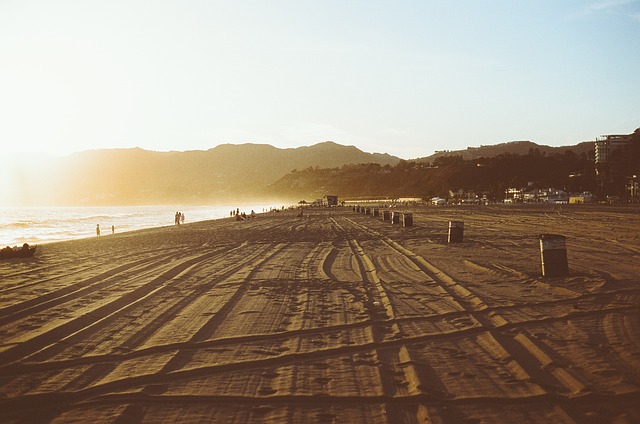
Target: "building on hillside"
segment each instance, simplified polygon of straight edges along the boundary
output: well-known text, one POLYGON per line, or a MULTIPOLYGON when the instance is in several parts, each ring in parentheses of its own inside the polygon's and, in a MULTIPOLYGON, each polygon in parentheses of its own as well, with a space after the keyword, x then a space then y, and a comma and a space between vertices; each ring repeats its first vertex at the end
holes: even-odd
POLYGON ((623 147, 632 142, 632 135, 604 135, 596 139, 595 144, 595 164, 596 180, 599 192, 605 194, 609 187, 613 183, 616 176, 616 165, 615 161, 612 157, 612 153, 618 149, 623 147))

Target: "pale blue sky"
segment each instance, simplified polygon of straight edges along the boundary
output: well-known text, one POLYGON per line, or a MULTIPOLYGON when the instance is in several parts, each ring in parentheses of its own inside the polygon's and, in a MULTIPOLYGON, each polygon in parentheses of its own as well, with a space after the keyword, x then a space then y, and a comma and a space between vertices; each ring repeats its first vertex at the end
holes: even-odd
POLYGON ((522 139, 555 146, 573 144, 609 133, 631 133, 640 123, 640 1, 620 0, 389 1, 322 0, 186 1, 60 1, 0 0, 0 138, 4 150, 48 152, 58 154, 97 148, 138 147, 153 150, 204 150, 223 143, 267 143, 279 147, 295 147, 330 140, 371 152, 386 152, 407 159, 430 155, 437 150, 450 150, 522 139))

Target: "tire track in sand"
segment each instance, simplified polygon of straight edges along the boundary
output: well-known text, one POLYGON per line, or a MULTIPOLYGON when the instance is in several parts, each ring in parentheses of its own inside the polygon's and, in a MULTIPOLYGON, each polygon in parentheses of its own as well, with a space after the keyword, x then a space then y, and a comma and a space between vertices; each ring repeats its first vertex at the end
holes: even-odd
MULTIPOLYGON (((111 349, 123 352, 134 352, 142 347, 161 330, 168 331, 172 320, 192 305, 207 292, 213 289, 227 278, 232 275, 252 260, 255 254, 247 255, 243 252, 244 244, 233 249, 224 249, 224 252, 217 250, 217 254, 195 264, 186 272, 173 282, 167 281, 163 288, 145 299, 145 303, 135 303, 102 321, 102 325, 91 326, 64 339, 64 343, 72 346, 88 344, 95 334, 117 326, 115 321, 123 317, 139 317, 144 320, 143 331, 135 331, 116 345, 111 349), (191 290, 182 289, 186 294, 177 298, 172 295, 172 285, 179 284, 183 287, 187 284, 186 277, 192 274, 197 275, 199 273, 210 274, 203 280, 199 279, 191 290), (236 253, 240 259, 220 269, 211 269, 213 263, 217 263, 220 258, 225 258, 236 253)), ((63 349, 63 344, 58 344, 40 352, 32 359, 50 362, 55 354, 63 349)), ((180 329, 183 334, 189 331, 189 327, 182 325, 180 329)), ((259 254, 269 247, 256 250, 255 255, 259 254)), ((127 326, 126 321, 121 326, 127 326)))
POLYGON ((488 308, 486 303, 476 295, 472 293, 452 277, 441 270, 421 256, 416 254, 390 238, 376 231, 345 217, 344 219, 368 233, 377 237, 393 250, 401 254, 414 263, 428 276, 440 284, 471 314, 486 328, 491 337, 493 345, 492 350, 497 357, 504 356, 504 352, 515 361, 511 366, 517 369, 517 375, 538 381, 538 387, 556 387, 559 382, 565 393, 571 396, 581 395, 587 392, 585 385, 559 364, 563 361, 551 359, 550 355, 557 356, 537 344, 522 330, 514 336, 495 330, 510 323, 495 310, 485 314, 481 312, 488 308))
MULTIPOLYGON (((27 357, 78 332, 87 331, 95 325, 104 325, 105 321, 114 314, 122 312, 133 305, 137 304, 164 287, 168 282, 177 277, 199 263, 220 254, 216 251, 186 260, 172 267, 155 278, 107 303, 103 304, 81 315, 64 322, 57 326, 47 330, 8 348, 0 353, 0 365, 5 365, 27 357)), ((58 299, 65 299, 70 293, 63 293, 58 299)), ((120 272, 132 268, 126 264, 120 272)), ((88 284, 95 283, 96 279, 90 279, 88 284)), ((106 273, 110 277, 113 273, 106 273)), ((84 286, 78 289, 83 290, 84 286)))
MULTIPOLYGON (((363 280, 366 288, 373 329, 375 359, 382 364, 378 369, 378 377, 385 397, 390 399, 423 396, 428 394, 421 389, 428 386, 421 378, 422 374, 416 369, 416 362, 412 359, 405 343, 392 346, 382 347, 381 344, 386 340, 401 340, 405 336, 396 321, 396 316, 393 305, 378 275, 377 270, 373 262, 356 239, 349 239, 349 246, 359 266, 363 280)), ((387 419, 392 422, 398 419, 397 411, 386 401, 388 413, 387 419)), ((420 418, 425 421, 430 421, 428 410, 424 408, 418 408, 420 418)), ((337 228, 342 229, 335 219, 331 219, 337 228)))
POLYGON ((146 258, 133 262, 127 263, 71 285, 58 289, 52 291, 34 298, 0 309, 0 326, 27 316, 35 314, 79 297, 85 296, 109 286, 115 282, 121 274, 132 272, 139 273, 143 273, 148 270, 152 270, 161 264, 167 262, 180 255, 175 253, 160 257, 146 258))

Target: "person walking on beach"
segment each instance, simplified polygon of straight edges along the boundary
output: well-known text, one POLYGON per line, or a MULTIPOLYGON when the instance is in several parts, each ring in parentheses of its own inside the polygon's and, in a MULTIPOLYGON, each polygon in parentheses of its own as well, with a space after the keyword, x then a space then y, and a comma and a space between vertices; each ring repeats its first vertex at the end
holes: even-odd
POLYGON ((112 232, 112 236, 115 232, 115 227, 113 224, 111 228, 112 232))
POLYGON ((96 236, 99 237, 100 237, 100 229, 99 224, 97 224, 96 229, 96 236))
POLYGON ((185 215, 184 213, 180 213, 180 220, 183 225, 185 220, 185 215))

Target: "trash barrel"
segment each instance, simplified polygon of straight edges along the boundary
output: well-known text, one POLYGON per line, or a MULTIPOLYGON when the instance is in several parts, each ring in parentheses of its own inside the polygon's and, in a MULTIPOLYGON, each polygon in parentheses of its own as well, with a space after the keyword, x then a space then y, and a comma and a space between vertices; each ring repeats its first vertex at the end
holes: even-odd
POLYGON ((540 245, 542 268, 542 275, 546 277, 556 277, 563 276, 568 274, 568 263, 566 249, 566 237, 558 234, 542 234, 540 237, 540 245))
POLYGON ((458 221, 449 221, 448 236, 448 243, 458 243, 463 241, 464 226, 464 222, 458 221))
POLYGON ((402 226, 405 227, 409 227, 413 226, 413 217, 412 213, 403 213, 402 216, 402 226))
POLYGON ((384 210, 383 213, 383 221, 389 221, 391 218, 391 212, 387 210, 384 210))
POLYGON ((400 213, 396 211, 392 211, 391 214, 391 223, 394 224, 399 224, 400 222, 400 213))
POLYGON ((379 210, 378 208, 374 208, 373 211, 373 215, 374 217, 378 217, 379 215, 379 210))

